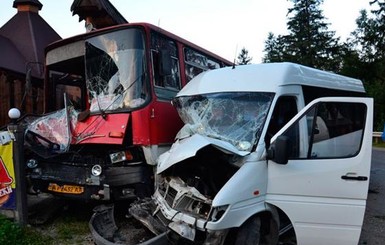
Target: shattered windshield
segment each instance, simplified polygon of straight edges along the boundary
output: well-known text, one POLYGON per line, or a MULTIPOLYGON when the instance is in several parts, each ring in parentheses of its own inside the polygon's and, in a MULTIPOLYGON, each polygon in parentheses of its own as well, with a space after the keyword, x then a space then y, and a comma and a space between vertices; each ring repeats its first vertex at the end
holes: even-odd
POLYGON ((216 93, 200 95, 177 97, 174 102, 180 116, 186 125, 182 130, 189 131, 190 135, 195 133, 223 140, 229 142, 240 150, 245 151, 251 150, 253 144, 257 142, 267 114, 274 96, 274 93, 250 92, 230 92, 225 93, 216 93))
POLYGON ((106 111, 121 109, 131 109, 139 107, 143 105, 149 94, 147 85, 146 87, 145 55, 143 35, 141 31, 137 29, 128 29, 119 31, 98 36, 88 39, 85 44, 86 54, 85 53, 86 76, 86 81, 89 94, 91 112, 106 111))

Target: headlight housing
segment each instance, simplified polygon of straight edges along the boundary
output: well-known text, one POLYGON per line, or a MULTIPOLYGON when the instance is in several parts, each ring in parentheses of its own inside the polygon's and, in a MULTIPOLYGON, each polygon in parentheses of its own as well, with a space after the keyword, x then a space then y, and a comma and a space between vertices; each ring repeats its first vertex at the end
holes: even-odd
POLYGON ((225 213, 227 210, 229 206, 230 205, 222 205, 224 206, 212 207, 210 215, 210 221, 215 222, 222 218, 222 217, 225 213))
POLYGON ((108 156, 110 156, 111 163, 115 163, 120 162, 133 160, 133 156, 131 152, 128 150, 124 151, 121 151, 113 153, 112 153, 108 156))

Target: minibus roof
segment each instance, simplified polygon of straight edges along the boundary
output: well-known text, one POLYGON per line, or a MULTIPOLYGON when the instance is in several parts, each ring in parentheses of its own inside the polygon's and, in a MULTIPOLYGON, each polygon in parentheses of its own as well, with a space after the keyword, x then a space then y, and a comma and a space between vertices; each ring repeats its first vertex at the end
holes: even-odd
POLYGON ((194 78, 179 92, 177 96, 184 96, 222 92, 276 92, 279 87, 290 85, 302 85, 332 89, 365 93, 365 90, 360 80, 336 74, 331 72, 324 71, 293 63, 284 62, 282 63, 270 63, 243 65, 232 67, 228 67, 207 71, 200 74, 194 78))

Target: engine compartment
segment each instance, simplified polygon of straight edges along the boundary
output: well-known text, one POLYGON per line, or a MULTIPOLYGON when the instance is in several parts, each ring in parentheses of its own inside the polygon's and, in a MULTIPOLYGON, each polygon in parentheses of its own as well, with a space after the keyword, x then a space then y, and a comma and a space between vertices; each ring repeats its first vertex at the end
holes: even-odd
POLYGON ((227 154, 210 145, 198 151, 195 157, 189 158, 173 166, 161 173, 158 183, 158 189, 163 192, 167 189, 171 179, 177 177, 184 184, 188 187, 196 189, 201 195, 208 199, 212 200, 218 192, 224 185, 234 174, 239 168, 235 163, 241 158, 232 154, 227 154))

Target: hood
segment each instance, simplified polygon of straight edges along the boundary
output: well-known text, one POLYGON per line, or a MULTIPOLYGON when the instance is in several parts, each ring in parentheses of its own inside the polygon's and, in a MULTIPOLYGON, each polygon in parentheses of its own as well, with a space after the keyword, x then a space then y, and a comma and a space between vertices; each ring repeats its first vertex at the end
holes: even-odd
POLYGON ((231 144, 227 142, 220 140, 197 134, 195 134, 190 137, 178 140, 171 146, 170 150, 162 154, 158 159, 157 175, 175 164, 191 157, 195 156, 198 151, 203 148, 210 145, 226 153, 231 154, 235 154, 239 156, 245 156, 251 153, 247 151, 241 151, 231 144))

